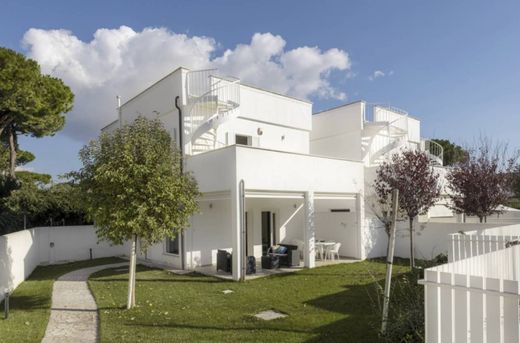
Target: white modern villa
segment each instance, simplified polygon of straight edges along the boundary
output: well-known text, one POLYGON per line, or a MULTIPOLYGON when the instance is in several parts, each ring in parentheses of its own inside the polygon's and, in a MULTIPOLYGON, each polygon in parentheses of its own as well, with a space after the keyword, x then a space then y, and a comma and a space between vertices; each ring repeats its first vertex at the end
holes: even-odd
MULTIPOLYGON (((178 239, 151 247, 143 258, 179 269, 194 270, 205 267, 216 268, 218 251, 225 250, 229 253, 232 279, 241 279, 245 273, 246 256, 254 256, 258 264, 271 246, 284 244, 296 247, 305 267, 315 267, 318 242, 334 242, 341 258, 361 259, 382 255, 375 243, 384 232, 375 228, 373 216, 365 208, 365 186, 371 185, 377 165, 402 148, 423 150, 430 154, 433 166, 442 170, 442 148, 434 142, 421 138, 419 120, 396 108, 358 101, 313 114, 312 103, 241 83, 238 79, 222 76, 214 70, 193 71, 179 68, 118 107, 118 119, 102 129, 108 132, 141 116, 160 118, 183 153, 185 170, 193 173, 203 196, 200 200, 200 213, 191 218, 191 224, 178 239)), ((430 210, 429 216, 452 216, 451 212, 441 205, 430 210)))

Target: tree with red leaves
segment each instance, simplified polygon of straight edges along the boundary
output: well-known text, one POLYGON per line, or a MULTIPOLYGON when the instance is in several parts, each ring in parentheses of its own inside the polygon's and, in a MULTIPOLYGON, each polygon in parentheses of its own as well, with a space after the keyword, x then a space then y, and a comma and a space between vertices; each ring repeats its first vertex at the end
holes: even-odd
POLYGON ((385 162, 378 167, 374 184, 375 191, 379 199, 389 199, 393 189, 399 189, 399 207, 405 213, 409 220, 410 240, 410 266, 415 268, 414 249, 414 220, 418 215, 426 213, 430 207, 432 207, 440 194, 439 176, 433 169, 430 158, 426 153, 412 150, 408 150, 400 154, 394 154, 389 163, 385 162))
POLYGON ((449 171, 447 178, 449 182, 450 196, 452 203, 452 208, 458 213, 463 213, 470 216, 477 216, 481 223, 486 221, 489 215, 501 213, 499 205, 505 204, 511 195, 512 187, 518 154, 509 154, 507 150, 507 145, 503 145, 499 144, 493 145, 489 139, 481 138, 478 147, 470 150, 467 157, 461 162, 457 164, 449 171))

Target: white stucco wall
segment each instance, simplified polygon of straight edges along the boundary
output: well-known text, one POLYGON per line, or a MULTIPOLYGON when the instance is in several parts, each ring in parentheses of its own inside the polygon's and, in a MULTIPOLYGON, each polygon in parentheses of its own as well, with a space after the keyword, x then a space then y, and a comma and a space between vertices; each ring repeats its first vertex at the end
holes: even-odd
POLYGON ((305 155, 286 153, 246 147, 236 146, 237 180, 244 180, 248 189, 279 191, 301 191, 312 190, 318 192, 347 193, 357 193, 363 189, 363 165, 359 162, 305 155))
POLYGON ((277 94, 245 85, 241 85, 240 90, 240 116, 248 119, 294 128, 310 131, 312 126, 311 116, 312 112, 312 103, 277 94))
POLYGON ((421 139, 420 126, 420 122, 418 119, 411 117, 407 117, 408 123, 408 141, 416 143, 420 143, 421 139))
POLYGON ((183 96, 183 89, 182 84, 186 70, 182 69, 178 69, 154 84, 149 88, 123 104, 121 108, 122 116, 121 114, 123 124, 130 123, 140 115, 151 119, 160 118, 168 132, 173 136, 175 131, 178 138, 179 133, 178 130, 178 112, 175 106, 175 96, 183 96))
POLYGON ((329 201, 331 200, 315 200, 315 221, 316 239, 321 240, 332 241, 342 243, 339 252, 341 256, 359 258, 360 251, 358 214, 355 200, 329 201), (349 209, 351 212, 331 212, 330 209, 349 209))
POLYGON ((252 137, 252 146, 269 149, 309 154, 309 131, 305 129, 294 128, 250 120, 243 118, 235 118, 219 126, 217 132, 218 141, 230 145, 235 144, 235 135, 244 135, 252 137), (258 132, 261 131, 261 136, 258 132))
POLYGON ((89 259, 90 255, 89 249, 92 249, 93 258, 127 255, 129 250, 127 245, 112 246, 106 242, 99 242, 93 226, 86 225, 82 226, 43 227, 20 231, 0 237, 0 301, 3 296, 3 292, 6 288, 14 289, 29 276, 39 264, 50 264, 89 259), (55 244, 51 248, 51 242, 55 244))
MULTIPOLYGON (((421 259, 431 259, 441 253, 447 253, 449 248, 449 234, 461 231, 470 231, 474 230, 481 231, 488 228, 497 227, 508 223, 497 224, 451 223, 419 223, 415 222, 415 257, 421 259)), ((365 233, 365 237, 364 246, 367 253, 367 258, 386 256, 387 240, 387 236, 382 226, 373 220, 365 233)), ((395 256, 406 258, 410 257, 409 246, 409 236, 408 221, 398 222, 395 249, 395 256)))
POLYGON ((312 117, 312 127, 310 147, 311 154, 356 160, 362 160, 362 139, 364 102, 357 102, 315 114, 312 117))
POLYGON ((192 172, 198 184, 199 191, 203 193, 221 191, 229 191, 235 182, 236 171, 236 157, 233 146, 228 147, 196 155, 186 157, 186 170, 192 172))
POLYGON ((232 232, 230 198, 219 200, 205 200, 200 202, 200 208, 201 212, 193 217, 191 221, 191 227, 185 232, 186 258, 186 267, 190 269, 206 265, 216 264, 216 254, 219 249, 231 251, 232 247, 232 232))

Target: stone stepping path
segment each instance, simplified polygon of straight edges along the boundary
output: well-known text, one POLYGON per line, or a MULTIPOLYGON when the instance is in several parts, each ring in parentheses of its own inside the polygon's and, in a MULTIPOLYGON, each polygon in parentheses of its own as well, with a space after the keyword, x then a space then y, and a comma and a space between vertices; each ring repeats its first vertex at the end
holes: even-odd
POLYGON ((287 315, 273 310, 268 310, 257 313, 255 316, 256 317, 263 320, 267 321, 276 319, 283 318, 287 317, 287 315))
POLYGON ((98 342, 98 324, 99 322, 97 305, 91 293, 87 283, 90 275, 100 270, 117 267, 128 266, 128 262, 103 265, 81 269, 63 275, 54 282, 53 288, 51 313, 48 325, 42 343, 85 343, 98 342))

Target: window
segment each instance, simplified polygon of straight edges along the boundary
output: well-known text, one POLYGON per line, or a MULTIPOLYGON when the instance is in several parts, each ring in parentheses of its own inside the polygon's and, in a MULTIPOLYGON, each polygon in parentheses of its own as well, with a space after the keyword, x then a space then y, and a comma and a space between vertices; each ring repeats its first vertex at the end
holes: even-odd
POLYGON ((251 146, 251 136, 240 135, 236 135, 235 138, 235 143, 240 145, 244 145, 251 146))
POLYGON ((167 238, 166 241, 166 253, 179 255, 179 238, 180 234, 176 234, 178 235, 173 239, 167 238))

